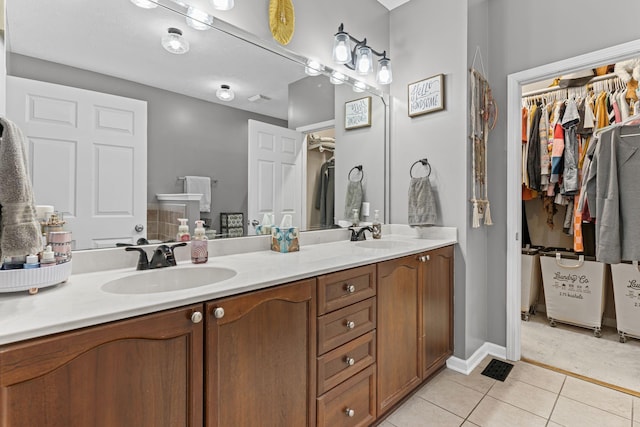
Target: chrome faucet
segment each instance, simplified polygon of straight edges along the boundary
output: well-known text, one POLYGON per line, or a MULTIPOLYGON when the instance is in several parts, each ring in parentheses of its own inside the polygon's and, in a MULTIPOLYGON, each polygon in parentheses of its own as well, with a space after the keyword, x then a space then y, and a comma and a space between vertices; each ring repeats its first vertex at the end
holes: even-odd
POLYGON ((352 227, 348 227, 351 232, 351 236, 350 241, 361 241, 366 240, 365 231, 367 230, 371 232, 373 232, 373 228, 369 226, 365 226, 358 229, 352 227))
POLYGON ((136 251, 140 253, 137 265, 136 270, 143 270, 167 267, 176 265, 174 251, 175 247, 186 246, 186 242, 182 242, 171 246, 164 244, 159 245, 154 251, 151 261, 148 261, 148 257, 146 252, 143 248, 131 246, 125 247, 125 251, 136 251))

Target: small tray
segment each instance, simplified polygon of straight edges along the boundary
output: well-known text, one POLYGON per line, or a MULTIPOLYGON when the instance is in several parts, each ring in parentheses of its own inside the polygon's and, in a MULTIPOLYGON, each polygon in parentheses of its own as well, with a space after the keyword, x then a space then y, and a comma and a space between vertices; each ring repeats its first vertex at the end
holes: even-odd
POLYGON ((56 285, 67 280, 71 274, 72 268, 72 261, 70 261, 50 267, 43 267, 31 269, 5 270, 0 270, 0 293, 5 292, 16 292, 28 290, 32 294, 36 293, 38 289, 56 285))

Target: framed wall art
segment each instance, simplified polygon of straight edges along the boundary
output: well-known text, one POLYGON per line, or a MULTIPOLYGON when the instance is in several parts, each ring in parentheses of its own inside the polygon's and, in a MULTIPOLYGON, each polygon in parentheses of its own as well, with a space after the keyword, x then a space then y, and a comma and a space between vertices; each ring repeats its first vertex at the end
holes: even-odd
POLYGON ((444 109, 444 75, 440 74, 416 82, 408 85, 408 116, 413 117, 444 109))
POLYGON ((371 126, 371 96, 362 98, 351 101, 345 102, 345 129, 347 130, 371 126))

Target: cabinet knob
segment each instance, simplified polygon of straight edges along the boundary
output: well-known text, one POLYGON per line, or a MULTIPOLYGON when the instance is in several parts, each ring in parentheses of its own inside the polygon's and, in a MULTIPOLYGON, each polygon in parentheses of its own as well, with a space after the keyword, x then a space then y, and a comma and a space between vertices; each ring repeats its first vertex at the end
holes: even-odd
POLYGON ((355 415, 355 410, 354 410, 350 408, 346 408, 345 412, 346 416, 350 417, 354 417, 355 415))
POLYGON ((355 363, 355 359, 351 357, 346 356, 345 359, 345 363, 349 366, 353 366, 355 363))
POLYGON ((355 322, 353 321, 347 321, 346 324, 347 329, 354 329, 355 327, 355 322))
POLYGON ((200 311, 196 311, 191 314, 191 319, 192 323, 196 324, 201 322, 203 318, 203 316, 201 312, 200 311))
POLYGON ((423 256, 419 256, 418 259, 419 261, 424 263, 430 260, 430 256, 428 255, 421 255, 423 256))
POLYGON ((213 313, 215 318, 220 319, 224 317, 225 312, 223 308, 222 307, 218 307, 216 308, 215 308, 213 313))
POLYGON ((345 287, 346 292, 349 293, 354 293, 356 289, 355 285, 351 284, 346 284, 345 287))

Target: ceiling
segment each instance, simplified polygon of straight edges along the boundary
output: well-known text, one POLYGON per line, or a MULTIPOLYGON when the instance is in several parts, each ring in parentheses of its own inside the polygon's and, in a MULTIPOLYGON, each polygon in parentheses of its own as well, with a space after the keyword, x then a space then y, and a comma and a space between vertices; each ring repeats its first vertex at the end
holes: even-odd
POLYGON ((393 10, 393 9, 402 5, 403 4, 408 2, 410 0, 378 0, 379 2, 389 10, 393 10))
MULTIPOLYGON (((306 76, 301 65, 256 46, 214 29, 199 31, 187 26, 184 17, 163 7, 148 10, 137 7, 128 0, 97 1, 93 0, 7 0, 7 51, 105 74, 221 104, 214 92, 223 84, 229 84, 236 94, 235 100, 225 105, 287 120, 288 84, 306 76), (190 43, 190 51, 182 55, 170 54, 161 47, 160 40, 170 26, 180 28, 190 43), (251 102, 247 99, 258 94, 271 98, 270 101, 251 102)), ((212 14, 212 8, 207 0, 192 0, 192 4, 212 14)), ((185 12, 180 6, 166 2, 178 11, 185 12)))

